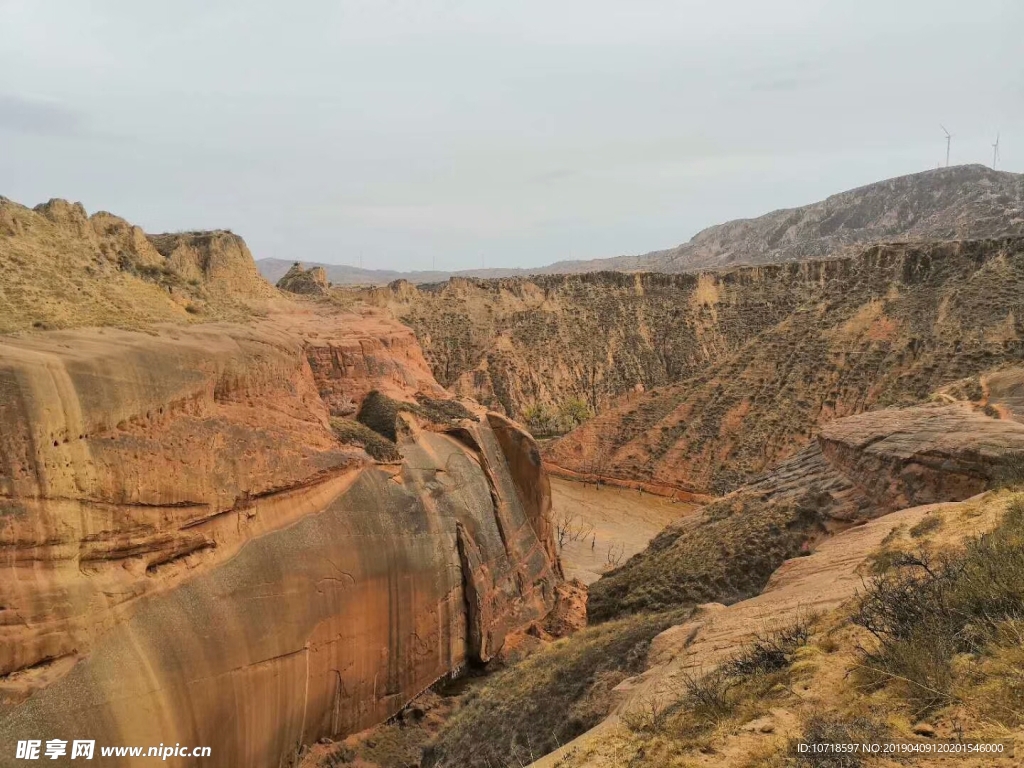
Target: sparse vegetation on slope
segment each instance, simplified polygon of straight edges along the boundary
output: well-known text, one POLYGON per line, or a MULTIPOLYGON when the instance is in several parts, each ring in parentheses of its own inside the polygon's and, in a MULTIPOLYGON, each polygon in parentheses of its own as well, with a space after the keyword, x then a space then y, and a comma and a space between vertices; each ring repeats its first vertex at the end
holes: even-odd
POLYGON ((627 677, 643 671, 651 638, 684 616, 678 613, 636 616, 582 630, 574 636, 559 641, 498 674, 471 693, 428 752, 425 765, 446 768, 497 768, 526 765, 569 741, 600 722, 612 709, 611 689, 627 677))
POLYGON ((559 466, 578 471, 597 449, 609 450, 608 473, 618 477, 715 493, 725 493, 802 447, 822 426, 836 418, 888 406, 902 406, 922 401, 944 386, 1024 359, 1024 240, 875 247, 856 258, 738 270, 717 277, 721 300, 708 308, 724 331, 710 336, 702 348, 720 350, 685 380, 644 393, 594 418, 549 448, 545 457, 559 466), (729 337, 734 322, 744 331, 738 344, 729 337), (736 318, 742 311, 754 320, 736 318))
MULTIPOLYGON (((961 551, 931 555, 926 551, 906 553, 892 560, 890 567, 875 579, 860 600, 852 621, 871 632, 875 641, 865 652, 861 678, 876 686, 888 686, 899 689, 901 695, 913 704, 917 717, 954 700, 957 674, 953 659, 964 653, 977 655, 1011 631, 1018 641, 1024 631, 1024 494, 1011 501, 1003 522, 992 532, 967 542, 961 551)), ((1024 717, 1023 710, 1014 716, 1015 721, 1024 717)))
MULTIPOLYGON (((827 611, 790 622, 817 590, 828 590, 827 577, 815 584, 813 567, 794 564, 771 590, 752 601, 727 608, 706 608, 655 641, 657 666, 646 673, 621 708, 619 722, 610 721, 543 765, 561 768, 597 768, 720 765, 742 768, 854 768, 876 764, 879 758, 862 754, 799 753, 797 744, 951 740, 1010 740, 1024 721, 1024 628, 1022 624, 1024 529, 1024 495, 1001 491, 977 500, 897 512, 908 524, 876 520, 833 538, 833 555, 849 560, 817 564, 846 574, 846 600, 832 601, 827 611), (868 577, 865 558, 879 544, 908 558, 877 578, 868 577), (776 628, 750 634, 746 627, 761 612, 776 628), (913 537, 908 531, 934 516, 943 522, 913 537), (737 632, 750 638, 728 653, 725 642, 737 632), (866 607, 877 635, 863 628, 866 607), (909 560, 927 561, 931 573, 909 560)), ((981 768, 994 764, 990 754, 957 758, 956 763, 981 768)), ((940 766, 948 761, 917 754, 915 764, 940 766)))
POLYGON ((670 526, 652 540, 647 549, 591 585, 588 602, 588 619, 597 622, 641 611, 660 611, 668 608, 714 601, 728 603, 753 596, 763 588, 771 574, 784 560, 798 555, 809 538, 820 531, 820 521, 813 497, 768 505, 759 494, 741 493, 706 507, 704 519, 670 526))
POLYGON ((132 330, 159 322, 191 323, 214 320, 250 320, 277 292, 257 274, 254 263, 242 239, 225 231, 151 236, 118 217, 102 211, 89 216, 81 205, 55 199, 31 209, 0 197, 0 306, 0 333, 88 326, 113 326, 132 330))

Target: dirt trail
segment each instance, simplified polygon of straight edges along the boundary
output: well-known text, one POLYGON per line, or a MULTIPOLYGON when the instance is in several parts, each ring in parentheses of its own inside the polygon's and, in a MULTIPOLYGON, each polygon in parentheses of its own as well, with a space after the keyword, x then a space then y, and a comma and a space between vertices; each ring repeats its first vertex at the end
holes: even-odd
MULTIPOLYGON (((573 752, 572 767, 591 766, 605 768, 622 764, 621 740, 614 737, 620 713, 655 699, 664 707, 678 699, 686 689, 683 680, 686 675, 705 672, 718 665, 759 632, 785 627, 811 614, 831 611, 852 597, 862 585, 862 576, 867 576, 866 560, 879 549, 893 530, 901 526, 908 528, 930 515, 941 515, 945 523, 937 540, 954 542, 992 527, 997 522, 999 505, 977 505, 978 497, 962 502, 926 505, 895 512, 839 534, 823 542, 812 555, 788 560, 775 572, 765 590, 756 597, 729 606, 710 604, 702 606, 691 620, 666 630, 652 642, 647 672, 625 681, 615 689, 622 697, 615 713, 589 732, 533 764, 535 768, 553 768, 567 752, 573 752)), ((722 754, 706 756, 707 765, 723 765, 722 754)), ((785 713, 778 713, 779 726, 785 726, 785 713)))
POLYGON ((588 585, 595 581, 616 562, 624 562, 647 546, 651 539, 668 524, 684 517, 698 518, 700 506, 619 487, 603 486, 599 489, 594 485, 551 477, 552 509, 556 522, 568 523, 573 532, 583 532, 576 541, 565 541, 561 554, 566 579, 575 578, 588 585))

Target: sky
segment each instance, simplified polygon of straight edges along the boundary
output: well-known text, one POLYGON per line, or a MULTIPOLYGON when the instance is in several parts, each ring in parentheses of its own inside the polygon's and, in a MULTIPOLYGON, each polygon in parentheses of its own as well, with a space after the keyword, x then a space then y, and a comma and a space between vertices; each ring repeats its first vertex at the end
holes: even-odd
POLYGON ((184 0, 142 3, 135 0, 0 0, 0 195, 31 206, 56 196, 82 202, 89 211, 109 210, 152 232, 226 227, 244 236, 255 256, 405 270, 540 266, 557 260, 608 257, 674 246, 708 225, 820 200, 831 193, 945 163, 944 124, 952 134, 951 163, 992 163, 992 144, 999 131, 1002 169, 1024 172, 1024 1, 1006 0, 498 0, 184 0))

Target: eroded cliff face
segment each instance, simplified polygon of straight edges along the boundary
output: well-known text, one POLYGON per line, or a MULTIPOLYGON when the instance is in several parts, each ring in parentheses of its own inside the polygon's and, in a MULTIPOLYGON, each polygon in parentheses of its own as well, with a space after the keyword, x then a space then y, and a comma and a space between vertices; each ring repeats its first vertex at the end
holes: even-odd
POLYGON ((416 392, 440 394, 408 329, 373 314, 295 313, 269 317, 252 325, 157 326, 144 333, 108 328, 29 333, 0 339, 0 740, 9 745, 26 738, 95 738, 99 744, 198 744, 212 746, 211 766, 273 766, 289 764, 302 744, 377 724, 443 675, 499 650, 507 633, 547 614, 558 578, 547 521, 550 501, 534 441, 513 424, 475 409, 473 417, 443 424, 403 412, 397 431, 401 462, 384 464, 339 441, 330 427, 330 412, 359 401, 371 387, 408 399, 416 392))
MULTIPOLYGON (((415 287, 403 282, 362 293, 369 300, 386 306, 414 330, 436 377, 444 386, 525 423, 542 409, 557 422, 564 408, 584 404, 591 414, 609 415, 596 441, 613 454, 620 476, 721 492, 784 457, 783 451, 807 441, 806 427, 881 404, 914 402, 948 382, 1022 356, 1020 323, 1024 307, 1024 241, 1020 237, 995 240, 894 244, 870 247, 846 258, 735 269, 701 274, 622 274, 544 275, 496 280, 455 279, 440 285, 415 287), (741 447, 728 458, 736 471, 731 478, 719 458, 741 436, 735 427, 742 419, 758 445, 741 447), (770 442, 769 454, 762 455, 763 440, 770 442)), ((587 449, 589 434, 581 431, 578 441, 551 458, 567 469, 584 473, 603 459, 587 449)), ((543 433, 543 417, 531 428, 543 433)))
POLYGON ((985 403, 985 381, 999 369, 1024 358, 1024 239, 877 246, 854 258, 747 268, 701 276, 705 286, 692 294, 701 321, 693 324, 682 309, 676 339, 696 331, 705 362, 693 361, 680 381, 633 396, 604 412, 550 447, 545 456, 553 465, 577 472, 604 474, 661 487, 720 494, 738 487, 775 463, 794 455, 832 420, 884 407, 915 404, 957 381, 970 380, 976 390, 947 397, 985 403))

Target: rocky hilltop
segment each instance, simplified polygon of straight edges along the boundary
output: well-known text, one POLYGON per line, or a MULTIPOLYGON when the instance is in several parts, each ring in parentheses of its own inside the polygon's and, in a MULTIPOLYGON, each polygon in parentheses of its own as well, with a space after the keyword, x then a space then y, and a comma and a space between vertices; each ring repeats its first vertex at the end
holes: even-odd
POLYGON ((830 196, 823 201, 796 208, 775 211, 756 218, 736 220, 704 229, 687 242, 674 248, 638 256, 584 262, 593 268, 673 272, 713 269, 742 264, 764 264, 838 256, 848 252, 849 247, 876 242, 901 242, 972 239, 1024 234, 1024 175, 994 170, 979 164, 931 170, 878 182, 830 196))
POLYGON ((129 328, 156 321, 193 323, 221 319, 246 320, 265 310, 279 294, 258 273, 243 239, 227 231, 149 235, 121 218, 102 211, 89 216, 81 204, 55 199, 31 209, 0 197, 0 304, 0 333, 33 328, 51 329, 93 325, 112 325, 129 328))
MULTIPOLYGON (((406 272, 362 269, 344 265, 321 264, 336 285, 384 285, 400 278, 415 283, 434 283, 456 278, 498 278, 610 271, 688 272, 746 264, 765 264, 845 255, 850 248, 876 242, 901 242, 985 238, 1024 234, 1024 175, 968 165, 931 170, 878 182, 830 196, 826 200, 791 209, 781 209, 755 218, 735 220, 703 229, 688 242, 669 249, 642 254, 588 260, 562 261, 538 268, 406 272)), ((288 270, 291 262, 279 259, 262 259, 257 264, 266 278, 276 282, 288 270)))
POLYGON ((392 715, 423 689, 468 663, 486 661, 502 647, 506 636, 547 614, 560 576, 549 522, 550 492, 535 443, 519 426, 472 403, 457 403, 435 383, 410 330, 372 309, 289 303, 258 277, 242 241, 225 232, 150 237, 118 219, 55 201, 34 212, 5 202, 0 237, 8 285, 33 289, 33 302, 10 292, 2 316, 6 329, 29 329, 0 337, 0 734, 6 744, 29 738, 95 738, 99 744, 199 744, 212 746, 211 766, 292 764, 303 745, 368 727, 392 715), (178 301, 183 291, 187 301, 203 301, 221 320, 202 324, 178 301), (370 418, 363 412, 370 401, 388 406, 370 418))
POLYGON ((277 288, 292 293, 310 295, 325 295, 330 285, 326 272, 323 267, 315 266, 309 269, 305 269, 297 262, 276 282, 277 288))

